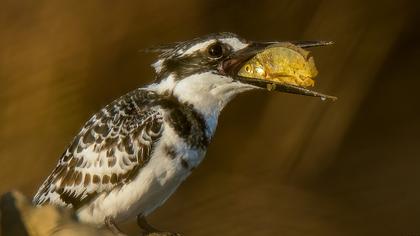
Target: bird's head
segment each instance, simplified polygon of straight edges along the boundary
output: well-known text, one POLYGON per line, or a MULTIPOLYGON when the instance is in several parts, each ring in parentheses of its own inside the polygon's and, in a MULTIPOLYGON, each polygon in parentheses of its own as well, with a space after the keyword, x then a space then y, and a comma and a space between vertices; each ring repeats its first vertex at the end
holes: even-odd
MULTIPOLYGON (((279 42, 255 42, 244 39, 232 33, 217 33, 193 39, 189 41, 181 42, 156 48, 155 50, 161 53, 158 60, 153 64, 157 77, 156 81, 150 87, 163 94, 165 93, 175 96, 179 101, 191 104, 199 111, 205 115, 217 115, 227 103, 236 95, 242 92, 254 89, 265 89, 274 82, 253 78, 248 78, 237 75, 242 66, 258 53, 279 42)), ((277 83, 274 90, 279 91, 298 94, 322 97, 330 97, 298 86, 282 83, 277 83)), ((303 48, 318 46, 328 45, 328 42, 318 41, 306 41, 302 42, 290 42, 298 47, 303 48)))

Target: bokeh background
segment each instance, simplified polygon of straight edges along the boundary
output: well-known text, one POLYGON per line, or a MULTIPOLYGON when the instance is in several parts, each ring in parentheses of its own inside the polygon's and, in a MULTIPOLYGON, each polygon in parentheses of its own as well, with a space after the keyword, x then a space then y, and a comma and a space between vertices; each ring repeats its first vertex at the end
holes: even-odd
MULTIPOLYGON (((54 167, 60 155, 85 121, 100 108, 124 93, 152 81, 154 76, 150 66, 156 55, 142 53, 138 50, 159 44, 183 40, 213 32, 230 31, 253 40, 286 40, 319 39, 336 41, 334 46, 313 50, 320 72, 316 90, 339 96, 338 102, 323 102, 319 99, 279 93, 253 92, 241 95, 227 107, 220 118, 219 127, 205 160, 167 203, 150 216, 151 223, 161 228, 184 233, 191 236, 218 235, 420 235, 420 100, 419 96, 420 20, 419 2, 414 0, 384 0, 380 1, 352 0, 321 0, 205 1, 181 0, 144 1, 0 0, 0 192, 18 188, 30 197, 54 167)), ((137 231, 134 223, 128 223, 123 227, 133 234, 137 231)))

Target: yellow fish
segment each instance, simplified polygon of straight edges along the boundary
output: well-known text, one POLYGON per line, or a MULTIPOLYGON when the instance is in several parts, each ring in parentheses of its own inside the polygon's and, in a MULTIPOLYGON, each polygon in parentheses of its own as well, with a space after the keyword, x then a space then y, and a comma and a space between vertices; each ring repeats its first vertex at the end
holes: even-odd
POLYGON ((244 77, 267 80, 303 87, 314 86, 314 82, 313 78, 318 74, 313 57, 311 56, 310 52, 294 45, 293 43, 277 43, 257 54, 242 66, 237 75, 244 77))

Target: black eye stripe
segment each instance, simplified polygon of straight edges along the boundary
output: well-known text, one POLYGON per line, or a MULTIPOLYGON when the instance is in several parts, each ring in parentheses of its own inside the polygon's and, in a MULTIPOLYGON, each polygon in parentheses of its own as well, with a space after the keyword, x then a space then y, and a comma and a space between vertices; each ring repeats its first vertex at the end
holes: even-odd
POLYGON ((184 78, 193 74, 202 73, 207 71, 214 70, 217 68, 218 61, 220 61, 210 57, 207 52, 203 53, 202 51, 197 51, 182 57, 174 57, 166 59, 162 62, 162 68, 159 72, 157 76, 159 78, 165 77, 171 73, 175 75, 176 79, 180 79, 184 78))
POLYGON ((156 77, 156 81, 166 77, 170 74, 174 75, 176 79, 181 79, 194 74, 210 71, 216 71, 221 60, 222 60, 231 54, 234 50, 233 46, 216 38, 217 39, 211 39, 207 45, 200 48, 196 47, 198 49, 185 55, 186 51, 199 44, 205 43, 205 41, 195 42, 191 42, 180 44, 170 53, 165 54, 160 57, 161 60, 160 69, 157 73, 156 77), (211 46, 215 47, 209 52, 211 46), (220 51, 219 44, 222 49, 220 51))

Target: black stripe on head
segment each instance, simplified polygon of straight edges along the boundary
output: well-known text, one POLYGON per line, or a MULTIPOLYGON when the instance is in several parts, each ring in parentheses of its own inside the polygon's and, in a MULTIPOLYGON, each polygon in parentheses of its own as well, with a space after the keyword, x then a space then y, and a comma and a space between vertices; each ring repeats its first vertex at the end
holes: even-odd
POLYGON ((197 74, 212 70, 216 71, 219 60, 211 60, 202 52, 195 52, 183 57, 178 57, 170 58, 164 61, 162 65, 162 70, 158 73, 158 78, 163 78, 167 77, 171 73, 175 75, 175 78, 180 79, 187 77, 194 74, 197 74))
POLYGON ((172 43, 158 46, 147 50, 147 51, 156 52, 160 53, 159 58, 162 59, 171 57, 187 50, 191 47, 197 44, 213 39, 217 40, 220 39, 232 38, 236 38, 242 41, 246 41, 239 36, 233 33, 227 32, 220 32, 218 33, 214 33, 199 37, 186 41, 172 43))
POLYGON ((228 44, 223 43, 219 40, 224 39, 235 38, 241 41, 245 41, 238 36, 232 33, 217 33, 208 35, 185 42, 181 42, 164 49, 162 54, 159 56, 160 64, 160 68, 157 72, 157 82, 171 74, 175 75, 175 79, 181 79, 191 75, 214 70, 217 74, 217 68, 220 62, 233 52, 233 48, 228 44), (209 53, 208 49, 218 43, 222 48, 224 54, 220 57, 212 57, 209 53), (190 54, 183 54, 196 45, 213 41, 205 48, 198 49, 190 54))

